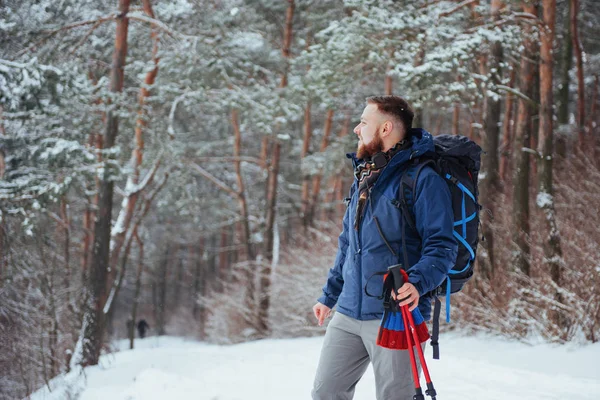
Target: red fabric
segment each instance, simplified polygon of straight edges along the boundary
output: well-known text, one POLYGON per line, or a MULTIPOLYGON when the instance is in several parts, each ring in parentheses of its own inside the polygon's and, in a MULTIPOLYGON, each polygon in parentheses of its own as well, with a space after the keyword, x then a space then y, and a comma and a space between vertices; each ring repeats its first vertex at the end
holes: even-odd
POLYGON ((376 344, 382 347, 394 350, 408 350, 408 345, 405 333, 404 331, 394 331, 390 330, 380 327, 380 330, 376 344))
POLYGON ((426 323, 423 323, 416 326, 415 329, 416 332, 420 343, 427 341, 430 337, 426 323))

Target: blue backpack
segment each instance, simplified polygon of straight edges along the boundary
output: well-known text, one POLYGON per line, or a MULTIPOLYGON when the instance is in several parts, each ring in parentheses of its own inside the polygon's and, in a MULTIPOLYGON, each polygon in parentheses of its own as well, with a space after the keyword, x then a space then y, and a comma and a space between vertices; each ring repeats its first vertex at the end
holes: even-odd
POLYGON ((450 295, 460 291, 472 277, 474 273, 474 264, 479 237, 479 214, 482 208, 478 202, 478 175, 481 163, 481 147, 467 137, 452 135, 439 135, 434 137, 435 153, 422 156, 412 160, 412 164, 403 174, 401 179, 402 199, 393 203, 402 210, 402 241, 405 269, 410 267, 406 250, 405 233, 407 223, 416 232, 415 218, 413 208, 413 200, 415 196, 415 185, 422 169, 426 166, 431 166, 447 183, 451 193, 454 218, 454 236, 458 244, 458 253, 456 261, 447 278, 439 287, 429 294, 435 300, 431 341, 434 359, 439 359, 439 321, 441 306, 439 296, 446 296, 446 321, 450 323, 450 295))

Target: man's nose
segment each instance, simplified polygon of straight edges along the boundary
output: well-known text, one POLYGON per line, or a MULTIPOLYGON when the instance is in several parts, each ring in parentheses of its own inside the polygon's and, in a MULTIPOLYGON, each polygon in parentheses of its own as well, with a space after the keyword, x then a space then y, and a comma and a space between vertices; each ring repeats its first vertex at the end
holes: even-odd
POLYGON ((359 125, 358 125, 354 128, 353 132, 357 135, 358 135, 360 131, 359 130, 359 125))

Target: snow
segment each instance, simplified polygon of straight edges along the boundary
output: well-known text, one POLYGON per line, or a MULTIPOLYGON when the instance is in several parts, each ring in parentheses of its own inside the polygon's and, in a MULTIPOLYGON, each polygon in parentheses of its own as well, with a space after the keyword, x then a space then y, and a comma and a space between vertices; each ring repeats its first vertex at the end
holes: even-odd
POLYGON ((265 45, 265 40, 263 36, 259 33, 251 32, 239 32, 238 34, 234 35, 230 42, 231 45, 246 49, 250 52, 255 52, 261 50, 265 45))
MULTIPOLYGON (((146 400, 165 399, 232 400, 236 399, 255 400, 283 399, 292 400, 309 399, 323 337, 291 339, 269 339, 228 346, 219 346, 173 337, 151 337, 136 341, 136 350, 128 350, 128 340, 122 340, 114 343, 121 351, 101 357, 100 366, 86 367, 84 375, 77 371, 50 381, 52 393, 45 386, 30 398, 34 400, 58 399, 81 388, 81 400, 112 399, 146 400)), ((442 333, 440 340, 441 360, 432 360, 429 345, 426 352, 430 372, 440 400, 509 400, 516 399, 539 400, 556 400, 568 398, 583 400, 596 399, 600 388, 600 343, 582 347, 539 344, 534 346, 489 336, 468 336, 455 333, 442 333)), ((372 370, 370 366, 356 389, 355 400, 373 400, 375 391, 372 370)))
POLYGON ((553 201, 553 199, 552 195, 546 192, 539 192, 537 196, 536 201, 537 207, 542 208, 544 208, 551 205, 553 201))
MULTIPOLYGON (((111 307, 113 301, 116 294, 116 286, 113 285, 109 294, 109 296, 104 306, 103 311, 104 314, 108 314, 109 311, 111 307)), ((110 266, 108 269, 109 273, 110 271, 110 266)))

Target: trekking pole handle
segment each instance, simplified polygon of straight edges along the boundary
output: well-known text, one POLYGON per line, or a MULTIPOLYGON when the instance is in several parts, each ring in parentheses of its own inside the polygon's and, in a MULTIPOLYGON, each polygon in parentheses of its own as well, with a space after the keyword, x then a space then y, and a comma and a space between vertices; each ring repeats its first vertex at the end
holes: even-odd
POLYGON ((397 295, 398 290, 402 287, 405 282, 404 283, 404 278, 400 272, 403 268, 402 264, 396 264, 389 267, 388 268, 388 272, 391 273, 394 280, 394 290, 397 295))

